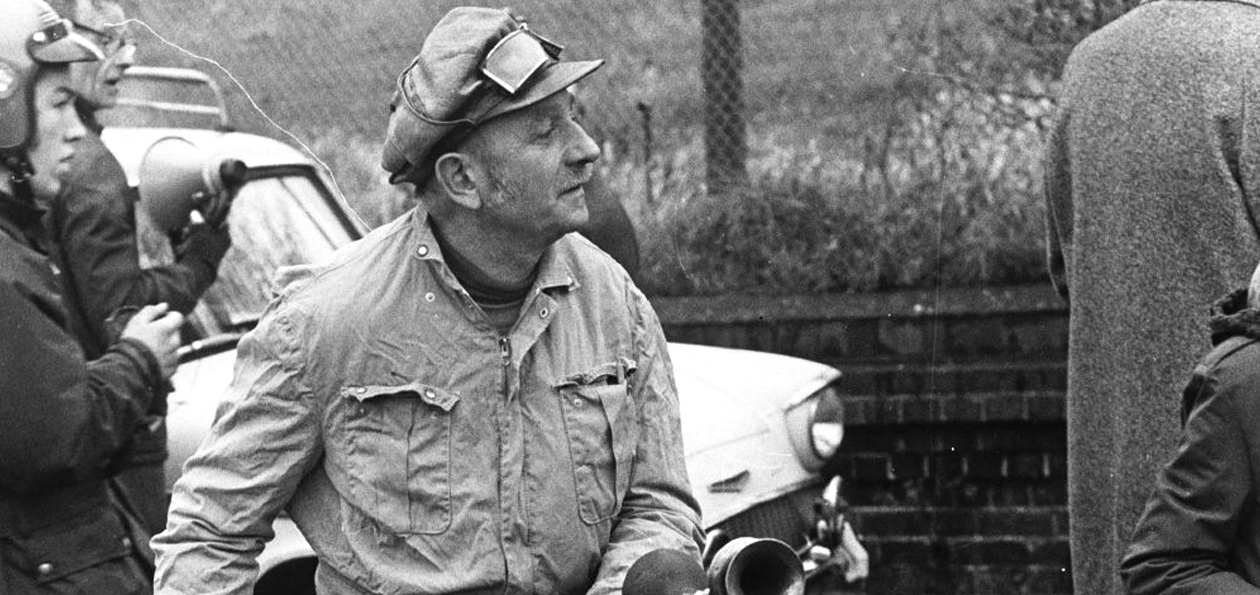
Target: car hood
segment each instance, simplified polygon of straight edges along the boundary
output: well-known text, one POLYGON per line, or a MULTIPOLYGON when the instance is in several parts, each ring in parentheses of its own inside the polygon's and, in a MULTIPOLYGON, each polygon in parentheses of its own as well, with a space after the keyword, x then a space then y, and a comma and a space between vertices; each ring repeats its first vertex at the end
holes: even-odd
POLYGON ((805 467, 793 447, 788 431, 806 432, 807 428, 791 428, 786 417, 787 409, 839 377, 839 372, 828 366, 799 358, 752 351, 682 344, 669 345, 679 392, 686 459, 693 492, 701 506, 706 526, 710 527, 759 504, 821 480, 816 471, 805 467))

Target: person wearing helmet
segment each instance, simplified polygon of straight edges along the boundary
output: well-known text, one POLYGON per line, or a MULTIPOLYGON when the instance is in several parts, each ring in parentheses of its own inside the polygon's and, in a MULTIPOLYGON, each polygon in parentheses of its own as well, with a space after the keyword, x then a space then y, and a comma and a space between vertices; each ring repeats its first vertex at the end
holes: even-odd
POLYGON ((150 592, 151 565, 144 546, 115 506, 105 479, 117 468, 117 460, 177 365, 178 330, 183 317, 160 304, 141 309, 126 326, 120 339, 99 358, 87 362, 70 329, 56 269, 46 255, 46 235, 39 207, 58 193, 60 179, 86 131, 74 108, 68 63, 100 60, 100 51, 41 0, 6 0, 4 20, 0 20, 0 329, 0 432, 0 594, 52 593, 127 594, 150 592))
POLYGON ((249 593, 274 518, 285 509, 319 556, 314 585, 320 593, 508 593, 603 594, 619 592, 630 565, 649 551, 673 548, 700 565, 701 527, 684 462, 676 387, 663 333, 655 312, 621 266, 575 231, 588 220, 584 189, 601 151, 577 120, 571 85, 595 71, 603 61, 561 61, 560 48, 502 9, 454 8, 429 32, 418 55, 400 77, 384 145, 383 164, 395 183, 413 184, 420 206, 334 254, 330 262, 281 275, 289 279, 258 325, 239 345, 235 375, 208 437, 174 486, 166 530, 154 538, 157 593, 249 593))
MULTIPOLYGON (((51 5, 74 22, 77 31, 97 43, 104 52, 103 60, 70 65, 77 97, 76 105, 88 128, 63 179, 63 188, 47 211, 54 262, 61 268, 71 323, 88 357, 98 357, 116 338, 111 318, 146 304, 168 303, 173 310, 187 315, 216 278, 218 267, 231 243, 226 219, 231 197, 226 193, 216 198, 212 216, 187 228, 174 242, 174 262, 142 268, 137 245, 136 190, 129 185, 121 165, 101 141, 97 112, 116 104, 121 76, 135 61, 136 46, 128 31, 122 6, 113 0, 52 0, 51 5)), ((165 525, 166 487, 163 464, 167 456, 164 409, 159 407, 135 438, 127 466, 114 481, 121 496, 154 534, 165 525)))

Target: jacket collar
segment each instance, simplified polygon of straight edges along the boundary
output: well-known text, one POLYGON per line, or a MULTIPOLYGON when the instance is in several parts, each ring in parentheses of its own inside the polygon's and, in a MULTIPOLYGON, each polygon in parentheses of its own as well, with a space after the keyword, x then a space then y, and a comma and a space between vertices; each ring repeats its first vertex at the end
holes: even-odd
POLYGON ((1235 336, 1242 336, 1254 339, 1260 340, 1260 308, 1248 306, 1248 290, 1245 288, 1234 291, 1214 303, 1211 310, 1212 314, 1209 324, 1213 346, 1235 336))
MULTIPOLYGON (((564 245, 572 240, 566 236, 554 243, 543 253, 537 278, 531 291, 546 291, 555 289, 574 290, 580 286, 570 261, 565 255, 564 245)), ((417 208, 412 212, 411 223, 415 233, 411 254, 422 260, 429 260, 441 263, 443 269, 449 272, 449 266, 442 254, 428 214, 423 209, 417 208)))

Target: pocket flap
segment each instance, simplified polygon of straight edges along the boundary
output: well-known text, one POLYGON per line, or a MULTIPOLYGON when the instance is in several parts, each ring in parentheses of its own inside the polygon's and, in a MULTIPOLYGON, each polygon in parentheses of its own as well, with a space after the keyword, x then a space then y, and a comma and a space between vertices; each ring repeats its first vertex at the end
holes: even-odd
POLYGON ((132 545, 122 524, 111 511, 100 512, 95 510, 59 527, 49 529, 31 537, 15 539, 17 546, 24 550, 31 567, 29 571, 42 583, 55 580, 96 565, 129 555, 132 545))
POLYGON ((622 384, 637 370, 637 363, 633 360, 622 357, 618 361, 599 364, 591 370, 565 376, 553 384, 553 388, 558 389, 581 386, 622 384))
POLYGON ((438 387, 418 382, 412 382, 407 384, 397 385, 374 385, 344 386, 340 389, 340 393, 343 398, 352 398, 360 402, 364 402, 377 397, 394 395, 402 397, 417 397, 426 403, 448 412, 461 400, 458 394, 438 387))

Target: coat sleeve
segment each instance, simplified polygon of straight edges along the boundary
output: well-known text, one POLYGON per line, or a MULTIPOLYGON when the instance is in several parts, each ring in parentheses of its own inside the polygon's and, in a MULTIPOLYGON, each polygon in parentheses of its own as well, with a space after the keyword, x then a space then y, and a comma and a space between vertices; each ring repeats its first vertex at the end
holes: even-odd
POLYGON ((166 530, 152 539, 156 560, 155 593, 205 594, 250 594, 258 571, 257 556, 274 534, 271 524, 324 452, 311 391, 303 384, 303 358, 295 323, 286 315, 269 313, 238 347, 235 377, 220 406, 208 436, 187 463, 173 490, 166 530))
POLYGON ((1065 301, 1069 301, 1069 289, 1067 281, 1067 259, 1071 256, 1073 232, 1073 197, 1067 133, 1070 119, 1070 115, 1066 105, 1062 105, 1052 124, 1043 165, 1044 172, 1045 222, 1047 241, 1047 267, 1053 285, 1065 301))
POLYGON ((658 319, 645 298, 631 285, 627 297, 632 308, 637 369, 631 380, 631 394, 638 409, 639 432, 629 487, 602 559, 597 579, 588 594, 595 595, 620 592, 626 572, 638 558, 655 549, 666 548, 684 551, 700 563, 700 547, 704 539, 700 521, 699 505, 692 494, 685 465, 678 397, 666 341, 658 319))
POLYGON ((94 345, 107 346, 110 338, 105 322, 118 308, 166 302, 175 310, 185 315, 192 310, 201 296, 216 278, 218 266, 230 242, 226 230, 200 229, 177 248, 173 263, 141 268, 135 214, 136 197, 120 168, 96 162, 114 159, 109 154, 95 157, 75 179, 65 184, 51 214, 51 223, 76 305, 94 345))
POLYGON ((126 445, 164 381, 155 357, 142 345, 127 340, 116 345, 98 360, 87 363, 73 337, 13 284, 0 283, 0 328, 6 329, 0 348, 0 493, 25 495, 108 475, 115 458, 126 445))
POLYGON ((1260 590, 1230 570, 1230 560, 1239 543, 1239 530, 1255 497, 1247 433, 1254 435, 1255 406, 1248 406, 1260 385, 1255 372, 1260 366, 1255 346, 1245 365, 1211 369, 1201 365, 1188 385, 1186 398, 1197 403, 1185 423, 1179 448, 1173 459, 1158 474, 1156 484, 1120 568, 1130 594, 1139 595, 1166 593, 1199 594, 1260 594, 1260 590))

